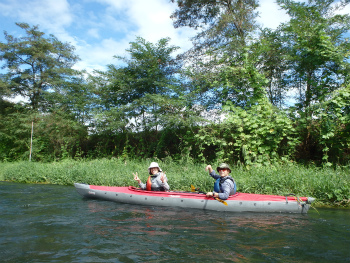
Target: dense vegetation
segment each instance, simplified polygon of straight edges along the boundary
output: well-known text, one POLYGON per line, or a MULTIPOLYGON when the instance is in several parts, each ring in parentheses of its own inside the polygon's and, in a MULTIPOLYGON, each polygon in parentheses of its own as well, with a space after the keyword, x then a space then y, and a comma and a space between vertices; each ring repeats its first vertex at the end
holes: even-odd
MULTIPOLYGON (((202 174, 199 164, 225 162, 237 167, 235 177, 240 180, 240 191, 281 193, 288 190, 317 197, 324 201, 343 202, 350 199, 349 177, 350 149, 350 44, 348 40, 350 25, 350 14, 340 15, 338 11, 345 7, 350 1, 314 0, 303 3, 286 0, 277 0, 278 5, 289 14, 291 19, 274 30, 256 25, 258 0, 170 0, 177 5, 172 17, 175 27, 192 27, 198 29, 198 35, 193 38, 193 48, 175 57, 178 47, 169 45, 170 39, 165 37, 153 44, 140 37, 130 44, 125 57, 115 57, 120 63, 106 66, 106 70, 89 73, 72 69, 79 59, 74 53, 74 47, 40 31, 38 26, 16 23, 25 33, 18 38, 5 32, 5 42, 0 42, 0 58, 3 68, 0 78, 0 159, 4 168, 9 167, 7 162, 19 161, 3 173, 4 179, 25 182, 44 182, 70 184, 77 179, 88 179, 89 183, 130 184, 130 177, 113 177, 115 173, 108 171, 108 176, 103 176, 104 167, 93 168, 94 159, 103 158, 138 161, 145 167, 144 159, 150 158, 188 164, 181 173, 202 174), (22 95, 28 102, 14 103, 6 99, 22 95), (43 164, 21 162, 30 159, 43 164), (283 171, 274 176, 276 169, 283 171), (56 161, 67 160, 61 164, 56 161)), ((208 182, 181 175, 173 179, 174 187, 183 190, 192 182, 208 188, 208 182)), ((121 168, 106 161, 116 171, 121 168)), ((178 174, 177 170, 171 166, 171 174, 178 174)), ((131 167, 126 170, 128 174, 135 169, 131 167)))
MULTIPOLYGON (((264 166, 260 167, 254 167, 248 170, 241 166, 235 167, 230 174, 236 179, 238 192, 285 195, 291 193, 301 196, 311 196, 317 199, 316 206, 325 205, 349 207, 350 189, 349 169, 339 169, 310 167, 306 169, 299 165, 279 165, 273 168, 264 166)), ((144 183, 148 176, 147 168, 151 160, 140 160, 136 161, 113 158, 114 159, 84 160, 64 160, 60 162, 45 163, 22 161, 11 163, 0 163, 0 180, 6 180, 24 183, 45 183, 67 185, 72 185, 77 182, 100 185, 121 186, 138 185, 133 179, 133 173, 137 172, 144 183)), ((171 190, 191 191, 191 184, 199 188, 203 191, 211 191, 214 181, 205 170, 206 164, 183 162, 179 163, 169 159, 162 161, 158 160, 161 168, 166 172, 171 190)))

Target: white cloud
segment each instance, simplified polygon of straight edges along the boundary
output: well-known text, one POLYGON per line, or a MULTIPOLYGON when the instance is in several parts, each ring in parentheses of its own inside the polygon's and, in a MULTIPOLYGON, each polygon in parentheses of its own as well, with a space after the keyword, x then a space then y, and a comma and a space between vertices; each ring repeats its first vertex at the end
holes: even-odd
POLYGON ((135 33, 143 37, 148 41, 155 42, 162 38, 166 37, 170 37, 172 39, 172 43, 177 45, 184 49, 190 48, 191 44, 189 38, 194 35, 194 30, 186 28, 175 29, 173 26, 173 22, 170 18, 170 16, 174 10, 175 5, 170 3, 166 1, 152 0, 144 1, 136 0, 132 0, 129 11, 129 15, 132 20, 137 24, 138 29, 135 33))
POLYGON ((291 18, 287 15, 285 11, 281 9, 275 1, 269 0, 260 0, 259 3, 260 7, 259 5, 258 11, 260 14, 258 20, 259 23, 268 28, 275 29, 282 23, 287 21, 291 18))
MULTIPOLYGON (((74 21, 74 16, 71 11, 69 3, 65 0, 33 0, 29 1, 13 0, 5 0, 0 5, 1 15, 10 18, 15 22, 22 22, 27 23, 31 26, 39 25, 39 30, 46 32, 48 34, 53 34, 60 40, 65 42, 68 41, 74 45, 76 42, 73 35, 72 37, 66 30, 74 21)), ((19 33, 22 34, 23 30, 19 33)))
POLYGON ((136 0, 124 1, 122 5, 119 1, 114 1, 108 0, 102 1, 99 2, 104 2, 112 5, 108 9, 108 16, 112 17, 110 21, 122 10, 124 15, 121 20, 116 19, 114 22, 115 26, 121 31, 126 33, 125 39, 129 42, 134 41, 138 35, 151 42, 155 42, 164 37, 170 37, 172 44, 177 45, 184 49, 188 49, 190 45, 189 37, 193 36, 193 30, 184 28, 182 29, 174 29, 170 16, 175 6, 167 1, 163 0, 136 0))
POLYGON ((103 6, 99 14, 95 14, 95 19, 102 19, 98 22, 88 22, 92 26, 86 33, 95 37, 103 36, 104 31, 109 31, 108 38, 103 38, 93 44, 85 42, 78 43, 77 51, 79 56, 84 60, 76 65, 79 67, 83 67, 89 70, 96 68, 100 69, 104 66, 111 63, 116 64, 118 61, 112 57, 116 55, 124 56, 126 48, 129 48, 129 42, 135 41, 137 36, 143 37, 148 41, 155 43, 160 39, 166 37, 171 37, 171 45, 181 46, 182 50, 180 52, 190 48, 191 44, 189 38, 193 35, 193 31, 189 29, 174 29, 170 16, 173 11, 174 6, 165 0, 134 0, 126 1, 98 0, 97 2, 103 6), (116 37, 119 34, 123 36, 120 38, 116 37))
POLYGON ((100 38, 99 31, 97 28, 90 28, 87 32, 88 35, 92 37, 97 39, 100 38))
POLYGON ((117 64, 118 61, 112 56, 118 55, 122 55, 125 53, 125 49, 129 46, 128 42, 124 40, 120 41, 117 41, 111 38, 107 39, 103 39, 98 45, 80 44, 77 49, 77 54, 83 54, 84 58, 79 62, 75 66, 76 69, 85 69, 89 72, 92 72, 94 69, 99 70, 105 70, 105 66, 109 64, 117 64))
MULTIPOLYGON (((18 0, 2 0, 0 4, 0 15, 9 18, 15 22, 25 22, 31 25, 39 25, 39 29, 49 34, 54 34, 61 42, 67 42, 76 47, 76 54, 83 60, 77 64, 76 68, 86 67, 88 69, 95 67, 102 68, 108 64, 117 62, 113 57, 115 55, 123 55, 129 46, 129 42, 135 41, 136 37, 140 36, 151 42, 155 42, 162 38, 167 37, 171 37, 171 44, 179 46, 184 50, 189 48, 191 44, 188 38, 194 34, 191 29, 175 29, 170 18, 175 6, 166 0, 133 0, 127 1, 105 0, 83 0, 78 2, 70 0, 30 0, 26 1, 18 0)), ((23 33, 20 29, 16 28, 14 34, 23 33)))
MULTIPOLYGON (((282 23, 289 21, 290 17, 276 2, 275 0, 260 0, 259 2, 259 6, 258 10, 260 14, 258 20, 259 23, 268 28, 275 29, 282 23)), ((350 5, 347 5, 345 8, 340 10, 335 13, 339 14, 350 14, 350 5)), ((303 2, 307 4, 308 0, 294 0, 297 2, 303 2)))
POLYGON ((40 0, 25 1, 17 0, 8 0, 3 2, 0 6, 4 15, 14 18, 18 22, 25 22, 34 25, 40 24, 42 28, 50 29, 51 28, 62 28, 71 24, 73 20, 73 16, 70 11, 68 2, 65 0, 50 0, 46 1, 40 0))
POLYGON ((346 7, 337 11, 336 10, 336 14, 347 15, 345 14, 349 15, 350 13, 350 7, 349 3, 346 7))

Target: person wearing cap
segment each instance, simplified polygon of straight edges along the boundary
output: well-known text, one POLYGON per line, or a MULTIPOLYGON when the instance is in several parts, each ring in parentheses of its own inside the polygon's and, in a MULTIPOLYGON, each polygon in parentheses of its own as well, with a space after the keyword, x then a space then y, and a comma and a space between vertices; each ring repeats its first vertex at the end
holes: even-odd
POLYGON ((215 179, 216 180, 214 184, 214 191, 212 192, 208 192, 207 195, 209 197, 217 197, 223 200, 226 200, 230 195, 234 195, 236 192, 236 184, 234 180, 229 174, 230 172, 231 174, 231 170, 228 165, 229 164, 223 163, 216 168, 219 174, 218 176, 210 164, 204 170, 209 171, 209 175, 215 179))
POLYGON ((133 173, 134 177, 134 178, 138 183, 140 188, 144 190, 153 191, 169 191, 170 188, 167 182, 167 178, 165 173, 164 173, 156 162, 152 162, 148 168, 149 175, 150 175, 146 183, 142 183, 139 177, 138 178, 138 173, 133 173))

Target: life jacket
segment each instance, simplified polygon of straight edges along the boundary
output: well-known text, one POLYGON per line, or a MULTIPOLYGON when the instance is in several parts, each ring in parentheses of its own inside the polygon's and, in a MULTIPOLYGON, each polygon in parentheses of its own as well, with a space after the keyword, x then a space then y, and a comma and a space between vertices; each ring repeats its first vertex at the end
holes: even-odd
POLYGON ((222 193, 221 186, 226 180, 229 180, 233 182, 234 186, 234 187, 231 191, 229 195, 232 195, 236 193, 236 184, 233 178, 229 176, 224 176, 226 177, 221 177, 216 180, 214 184, 214 191, 218 193, 222 193))
POLYGON ((152 190, 151 187, 152 187, 151 176, 149 176, 146 184, 146 189, 147 191, 151 191, 152 190))
POLYGON ((149 191, 165 191, 164 187, 160 186, 155 182, 153 184, 152 179, 154 179, 159 175, 157 174, 155 175, 149 176, 147 181, 146 184, 146 190, 149 191))

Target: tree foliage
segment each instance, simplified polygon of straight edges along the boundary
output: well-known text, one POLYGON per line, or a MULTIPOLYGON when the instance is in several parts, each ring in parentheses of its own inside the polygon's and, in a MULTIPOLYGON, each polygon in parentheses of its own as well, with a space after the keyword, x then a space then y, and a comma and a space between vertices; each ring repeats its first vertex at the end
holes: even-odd
POLYGON ((123 66, 109 65, 107 72, 101 72, 97 80, 104 79, 103 84, 98 90, 101 100, 102 109, 105 117, 110 121, 109 117, 118 116, 115 120, 123 129, 128 124, 131 130, 157 130, 161 127, 165 127, 176 123, 179 111, 186 106, 185 93, 177 75, 180 67, 179 62, 172 57, 173 53, 179 48, 174 46, 169 46, 169 38, 160 39, 155 45, 142 38, 138 37, 135 42, 130 42, 130 48, 126 50, 129 56, 127 57, 115 57, 123 62, 123 66))
POLYGON ((309 1, 308 4, 304 3, 295 2, 288 0, 278 0, 277 2, 291 16, 291 20, 287 23, 281 26, 284 40, 284 45, 289 48, 288 66, 289 73, 285 76, 290 87, 298 91, 297 100, 300 108, 305 109, 315 103, 321 102, 326 99, 328 94, 335 90, 339 89, 343 83, 347 81, 349 73, 349 69, 350 43, 345 40, 345 35, 350 29, 350 15, 337 15, 333 13, 343 6, 342 5, 334 7, 335 1, 325 0, 309 1))
POLYGON ((175 28, 186 26, 201 30, 195 38, 195 43, 198 44, 195 48, 213 48, 219 50, 227 45, 231 45, 234 39, 236 44, 239 43, 244 47, 246 43, 247 36, 255 29, 255 18, 257 15, 256 9, 258 6, 257 1, 253 0, 219 0, 215 1, 211 0, 171 0, 172 3, 176 2, 178 8, 171 16, 174 20, 174 24, 175 28))
POLYGON ((259 38, 252 46, 252 47, 256 54, 256 66, 266 79, 266 96, 272 104, 280 108, 287 106, 289 100, 291 99, 288 94, 289 89, 285 80, 287 74, 289 74, 288 67, 288 46, 284 45, 284 40, 282 36, 281 30, 263 29, 260 34, 259 38))
POLYGON ((39 31, 38 26, 31 27, 25 23, 16 23, 21 29, 25 30, 25 36, 18 38, 8 34, 5 30, 5 38, 7 43, 0 42, 0 59, 6 63, 2 67, 7 69, 7 73, 2 76, 2 81, 6 83, 8 88, 13 95, 21 95, 29 100, 32 109, 46 109, 48 100, 44 98, 48 93, 61 88, 62 84, 70 80, 70 77, 77 73, 71 68, 78 59, 73 53, 74 47, 67 43, 60 42, 57 38, 51 35, 46 39, 43 32, 39 31))
POLYGON ((261 98, 261 93, 265 84, 264 76, 259 73, 253 60, 255 56, 250 48, 252 38, 256 29, 257 1, 252 0, 192 1, 182 1, 171 1, 177 3, 178 8, 172 15, 175 27, 186 26, 196 28, 200 28, 200 32, 193 38, 193 48, 186 53, 185 57, 190 61, 190 65, 186 71, 187 75, 192 81, 192 89, 200 99, 201 103, 207 103, 208 107, 220 106, 224 101, 231 101, 240 106, 244 107, 248 106, 256 100, 261 98), (207 96, 208 100, 204 100, 207 96))
POLYGON ((245 110, 230 103, 225 105, 226 119, 221 125, 210 125, 202 127, 195 136, 197 145, 201 148, 202 153, 199 155, 206 161, 210 161, 218 159, 231 163, 241 163, 248 167, 253 164, 264 165, 276 162, 280 160, 290 160, 293 156, 298 140, 295 129, 292 122, 283 111, 279 110, 273 106, 266 99, 261 101, 247 110, 245 110), (211 156, 204 150, 211 146, 216 154, 210 151, 211 156))

